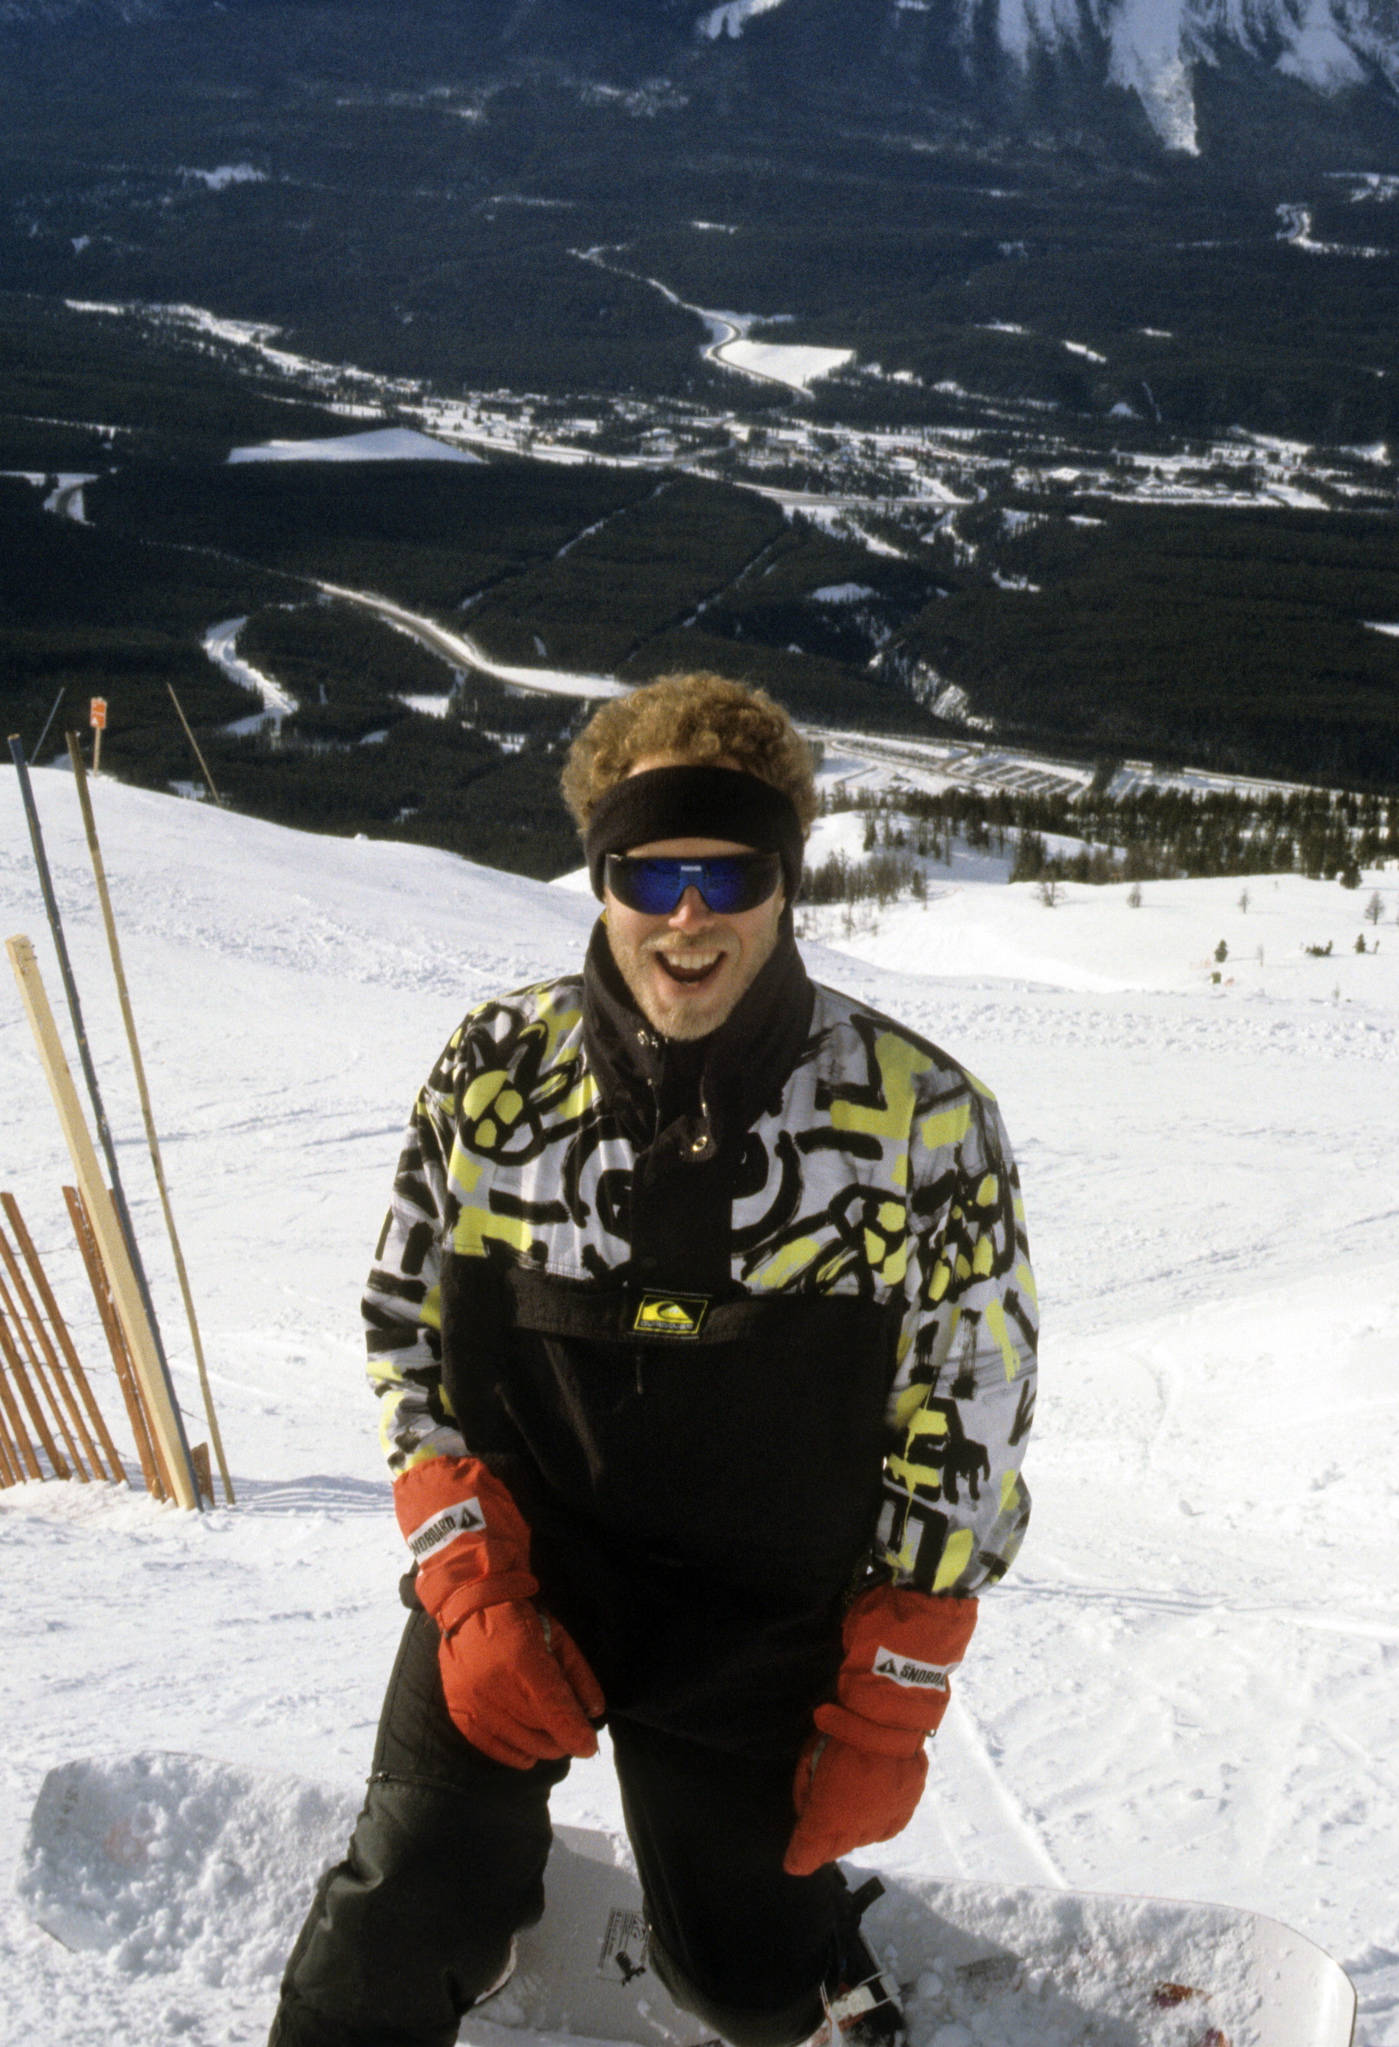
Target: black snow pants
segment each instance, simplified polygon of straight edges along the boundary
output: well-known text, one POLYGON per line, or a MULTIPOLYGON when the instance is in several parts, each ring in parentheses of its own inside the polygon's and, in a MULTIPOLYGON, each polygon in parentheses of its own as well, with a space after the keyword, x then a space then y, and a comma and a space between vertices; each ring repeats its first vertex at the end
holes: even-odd
MULTIPOLYGON (((464 1739, 447 1713, 438 1671, 436 1626, 419 1610, 408 1622, 385 1700, 366 1800, 344 1860, 324 1875, 286 1969, 269 2047, 451 2047, 462 2015, 502 1971, 512 1935, 541 1917, 551 1833, 547 1798, 569 1767, 562 1760, 519 1770, 495 1763, 464 1739)), ((821 1986, 837 1968, 845 1922, 845 1891, 832 1866, 804 1879, 785 1875, 781 1862, 794 1822, 790 1785, 796 1758, 761 1762, 715 1750, 618 1718, 609 1723, 623 1804, 652 1931, 652 1965, 677 2002, 736 2047, 794 2047, 822 2021, 821 1986)))

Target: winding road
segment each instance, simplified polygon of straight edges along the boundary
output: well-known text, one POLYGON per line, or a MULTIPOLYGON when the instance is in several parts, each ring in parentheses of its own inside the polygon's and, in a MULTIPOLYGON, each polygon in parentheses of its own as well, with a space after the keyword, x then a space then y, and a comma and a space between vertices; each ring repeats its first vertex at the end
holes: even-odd
POLYGON ((629 687, 614 677, 506 664, 492 659, 468 634, 449 631, 432 620, 410 611, 388 599, 319 581, 314 586, 329 595, 354 604, 377 615, 437 655, 462 668, 473 668, 512 686, 541 693, 568 696, 591 700, 627 695, 629 687))

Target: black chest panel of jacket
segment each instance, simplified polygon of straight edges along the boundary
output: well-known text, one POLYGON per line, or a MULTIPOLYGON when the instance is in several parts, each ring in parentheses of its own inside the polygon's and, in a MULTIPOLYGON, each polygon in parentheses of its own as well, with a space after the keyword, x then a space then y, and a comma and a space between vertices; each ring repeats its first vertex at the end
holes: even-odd
POLYGON ((866 1559, 880 1502, 886 1393, 894 1374, 900 1305, 840 1295, 748 1295, 731 1281, 731 1207, 744 1182, 746 1127, 797 1061, 811 1016, 811 992, 792 946, 773 958, 716 1043, 667 1049, 631 1007, 606 954, 589 958, 589 1058, 636 1153, 623 1232, 632 1253, 626 1265, 585 1282, 490 1258, 447 1256, 441 1280, 443 1384, 467 1441, 508 1483, 532 1530, 532 1564, 544 1604, 567 1625, 598 1675, 612 1711, 723 1747, 778 1755, 794 1748, 838 1669, 843 1602, 866 1559))
POLYGON ((788 1749, 835 1677, 843 1601, 868 1551, 880 1500, 886 1391, 893 1372, 898 1317, 886 1306, 849 1297, 708 1298, 632 1285, 598 1287, 452 1256, 443 1273, 443 1347, 448 1391, 469 1441, 508 1484, 532 1529, 532 1564, 544 1602, 576 1636, 615 1711, 722 1746, 765 1752, 788 1749), (636 1325, 658 1300, 700 1320, 695 1335, 638 1334, 636 1325), (470 1372, 452 1370, 467 1350, 470 1372))

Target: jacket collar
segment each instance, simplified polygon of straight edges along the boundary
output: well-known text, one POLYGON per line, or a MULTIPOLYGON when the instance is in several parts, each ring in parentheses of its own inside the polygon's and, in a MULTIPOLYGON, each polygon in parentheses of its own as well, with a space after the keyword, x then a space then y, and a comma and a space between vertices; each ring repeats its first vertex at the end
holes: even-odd
POLYGON ((602 919, 594 927, 584 967, 584 1041, 587 1060, 598 1081, 604 1102, 639 1151, 663 1140, 691 1163, 703 1164, 730 1141, 741 1136, 781 1091, 799 1059, 809 1034, 816 993, 798 954, 789 916, 784 916, 776 947, 725 1023, 703 1040, 684 1042, 664 1039, 638 1009, 615 962, 602 919))

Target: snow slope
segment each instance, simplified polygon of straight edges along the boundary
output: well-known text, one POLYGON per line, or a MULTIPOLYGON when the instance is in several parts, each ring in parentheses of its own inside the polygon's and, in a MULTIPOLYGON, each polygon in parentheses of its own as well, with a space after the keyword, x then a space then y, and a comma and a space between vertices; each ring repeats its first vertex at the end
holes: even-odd
MULTIPOLYGON (((1019 1153, 1046 1316, 1044 1396, 1029 1468, 1037 1513, 1020 1566, 993 1595, 934 1756, 931 1794, 904 1839, 862 1860, 904 1870, 1216 1899, 1274 1913, 1332 1949, 1360 1981, 1363 2047, 1399 2047, 1399 1914, 1391 1870, 1399 1807, 1399 1481, 1390 1447, 1399 1403, 1399 1260, 1392 1155, 1399 1096, 1399 887, 1381 874, 1349 896, 1331 884, 1257 881, 1247 913, 1229 909, 1240 884, 1146 884, 1140 911, 1115 890, 1074 889, 1051 911, 1027 888, 982 884, 888 916, 841 955, 808 946, 813 970, 933 1034, 997 1088, 1019 1153), (1373 886, 1387 903, 1378 956, 1347 953, 1373 886), (1335 934, 1333 958, 1308 961, 1296 948, 1335 934), (1220 936, 1231 949, 1218 986, 1207 978, 1220 936), (1264 968, 1233 967, 1261 941, 1264 968)), ((43 1772, 65 1758, 170 1749, 313 1778, 351 1796, 362 1777, 401 1613, 394 1591, 402 1564, 361 1375, 356 1306, 411 1095, 469 1001, 577 962, 594 912, 586 895, 493 873, 425 848, 305 835, 102 781, 94 796, 172 1184, 240 1505, 194 1518, 112 1490, 48 1483, 0 1493, 9 1611, 1 1678, 0 1858, 11 1869, 43 1772)), ((80 1959, 57 1946, 7 1894, 0 1903, 4 2037, 84 2047, 247 2047, 266 2035, 277 1955, 208 1940, 175 1968, 148 1945, 80 1959)), ((107 1099, 183 1399, 197 1424, 197 1397, 121 1042, 70 779, 55 769, 34 776, 107 1099)), ((101 1355, 58 1195, 68 1167, 16 997, 0 991, 0 1155, 93 1366, 101 1355)), ((11 771, 0 774, 0 935, 28 931, 58 992, 11 771)), ((616 1793, 603 1761, 576 1769, 555 1804, 563 1820, 617 1825, 616 1793)))
POLYGON ((323 439, 281 440, 234 448, 227 459, 234 464, 259 461, 309 461, 434 460, 480 463, 480 457, 409 428, 389 427, 361 431, 323 439))
POLYGON ((809 385, 854 359, 854 351, 794 344, 777 344, 738 339, 724 344, 712 352, 715 360, 806 393, 809 385))

